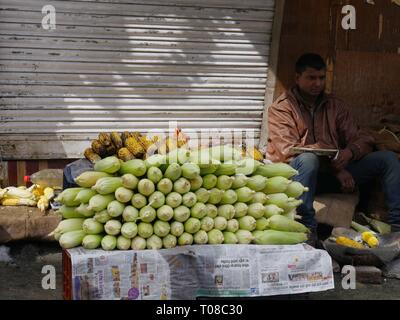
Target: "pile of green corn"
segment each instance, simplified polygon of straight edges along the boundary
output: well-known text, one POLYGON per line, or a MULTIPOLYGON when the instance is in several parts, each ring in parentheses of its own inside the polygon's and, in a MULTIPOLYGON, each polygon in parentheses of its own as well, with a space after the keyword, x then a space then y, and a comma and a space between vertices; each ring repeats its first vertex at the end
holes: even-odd
POLYGON ((63 248, 70 248, 82 245, 85 249, 95 249, 100 247, 105 250, 151 249, 172 248, 178 245, 207 244, 296 244, 306 241, 308 229, 296 220, 296 208, 303 202, 296 199, 309 190, 297 182, 289 181, 298 172, 286 164, 264 164, 249 158, 243 159, 239 151, 226 145, 191 152, 186 149, 178 149, 166 155, 154 155, 144 160, 136 159, 124 162, 114 157, 109 157, 96 162, 93 171, 83 173, 74 180, 81 187, 66 189, 55 199, 63 204, 59 211, 63 218, 53 234, 63 248))

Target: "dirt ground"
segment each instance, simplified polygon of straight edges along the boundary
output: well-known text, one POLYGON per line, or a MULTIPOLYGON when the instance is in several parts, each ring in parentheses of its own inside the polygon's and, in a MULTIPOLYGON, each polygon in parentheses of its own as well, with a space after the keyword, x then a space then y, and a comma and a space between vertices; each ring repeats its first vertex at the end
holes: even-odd
MULTIPOLYGON (((58 243, 49 243, 15 242, 16 243, 0 246, 0 300, 59 300, 63 299, 62 272, 62 262, 61 251, 58 243), (44 265, 54 265, 56 272, 56 288, 45 290, 42 287, 42 278, 46 275, 41 273, 44 265)), ((341 287, 341 279, 340 274, 335 274, 335 289, 330 291, 308 294, 300 298, 312 300, 400 300, 400 280, 390 279, 385 279, 383 285, 368 285, 357 283, 357 290, 343 290, 341 287)))

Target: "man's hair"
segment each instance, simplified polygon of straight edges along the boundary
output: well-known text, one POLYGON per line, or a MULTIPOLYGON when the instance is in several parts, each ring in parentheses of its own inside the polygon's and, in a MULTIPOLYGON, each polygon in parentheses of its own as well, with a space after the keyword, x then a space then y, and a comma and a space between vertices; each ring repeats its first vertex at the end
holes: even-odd
POLYGON ((308 68, 312 68, 318 70, 326 69, 326 64, 322 57, 320 55, 312 53, 306 53, 299 58, 296 63, 296 73, 301 74, 308 68))

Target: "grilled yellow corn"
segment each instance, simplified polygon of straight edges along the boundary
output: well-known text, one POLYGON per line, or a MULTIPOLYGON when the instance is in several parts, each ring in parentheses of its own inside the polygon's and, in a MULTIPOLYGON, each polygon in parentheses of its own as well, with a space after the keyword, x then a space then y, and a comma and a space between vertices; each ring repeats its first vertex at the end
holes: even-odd
POLYGON ((113 143, 116 148, 117 149, 121 149, 123 147, 123 143, 120 135, 118 132, 112 132, 110 135, 110 137, 113 143))
POLYGON ((91 147, 95 153, 99 155, 102 159, 103 158, 107 155, 107 151, 105 147, 97 140, 93 140, 91 146, 91 147))
POLYGON ((107 133, 102 132, 102 133, 99 134, 98 139, 99 141, 102 145, 107 147, 111 145, 112 143, 112 141, 110 137, 107 133))
POLYGON ((133 154, 126 148, 122 148, 118 150, 118 158, 124 161, 125 162, 131 160, 135 158, 133 154))
POLYGON ((89 160, 91 163, 95 163, 97 161, 101 160, 101 156, 94 152, 95 151, 91 148, 87 148, 86 150, 85 148, 84 154, 85 158, 89 160))
POLYGON ((137 158, 141 158, 145 153, 145 149, 142 144, 138 141, 137 137, 129 137, 125 142, 125 147, 137 158))

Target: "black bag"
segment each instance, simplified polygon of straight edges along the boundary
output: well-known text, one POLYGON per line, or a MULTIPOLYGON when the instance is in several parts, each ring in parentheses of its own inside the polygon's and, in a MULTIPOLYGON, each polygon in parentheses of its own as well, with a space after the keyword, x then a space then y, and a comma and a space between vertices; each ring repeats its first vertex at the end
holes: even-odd
POLYGON ((93 171, 94 166, 89 160, 85 159, 80 159, 78 160, 73 162, 67 165, 64 170, 63 175, 63 189, 65 189, 75 187, 80 187, 75 183, 74 179, 80 175, 82 173, 88 171, 93 171))

